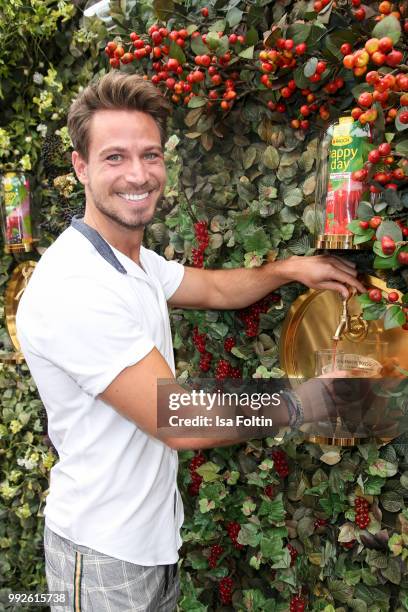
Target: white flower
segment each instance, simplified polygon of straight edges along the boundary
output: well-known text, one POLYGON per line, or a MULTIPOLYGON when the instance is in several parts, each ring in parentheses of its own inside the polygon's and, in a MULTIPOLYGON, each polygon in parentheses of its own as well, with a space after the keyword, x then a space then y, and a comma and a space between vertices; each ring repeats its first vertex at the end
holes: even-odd
POLYGON ((40 73, 39 72, 35 72, 33 76, 33 80, 36 84, 40 85, 42 84, 44 80, 44 76, 40 73))
POLYGON ((36 130, 40 133, 43 138, 46 136, 47 132, 47 126, 44 124, 40 123, 39 125, 38 123, 36 130))

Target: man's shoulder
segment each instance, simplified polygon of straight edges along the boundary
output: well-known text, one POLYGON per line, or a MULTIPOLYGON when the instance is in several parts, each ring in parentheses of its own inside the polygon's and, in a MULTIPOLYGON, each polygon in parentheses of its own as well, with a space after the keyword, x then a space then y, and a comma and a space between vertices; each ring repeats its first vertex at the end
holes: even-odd
POLYGON ((96 281, 101 278, 105 278, 109 277, 109 267, 90 242, 79 232, 70 226, 49 246, 43 254, 34 271, 32 278, 33 284, 37 283, 41 284, 48 283, 58 285, 67 281, 73 282, 87 277, 96 281))

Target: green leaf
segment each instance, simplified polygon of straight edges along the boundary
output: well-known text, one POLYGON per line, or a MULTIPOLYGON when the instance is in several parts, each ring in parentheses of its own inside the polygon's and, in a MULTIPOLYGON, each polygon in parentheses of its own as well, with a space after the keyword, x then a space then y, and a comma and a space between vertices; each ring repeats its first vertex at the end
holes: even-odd
POLYGON ((342 603, 348 603, 352 597, 353 593, 353 587, 346 585, 342 580, 338 580, 328 579, 328 586, 331 596, 336 600, 342 603))
POLYGON ((357 235, 361 235, 366 236, 369 231, 369 229, 365 229, 360 227, 360 219, 356 219, 347 224, 347 229, 348 229, 352 232, 357 235))
POLYGON ((365 308, 364 309, 363 314, 363 318, 366 320, 376 320, 382 318, 382 317, 385 313, 387 309, 386 305, 381 303, 377 303, 379 304, 374 304, 365 308))
MULTIPOLYGON (((206 36, 206 44, 208 48, 212 51, 216 50, 220 45, 220 39, 217 32, 215 31, 209 31, 206 36)), ((208 54, 208 49, 207 52, 208 54)))
POLYGON ((171 13, 174 9, 174 0, 153 0, 153 6, 155 14, 160 20, 167 21, 171 13))
POLYGON ((370 475, 379 476, 386 478, 389 478, 395 475, 398 471, 398 465, 381 459, 378 459, 371 463, 368 468, 368 472, 370 475))
POLYGON ((198 30, 198 26, 195 24, 189 24, 186 29, 189 35, 191 36, 191 34, 198 30))
POLYGON ((364 584, 368 586, 375 586, 377 583, 377 579, 375 575, 376 574, 371 573, 368 568, 362 568, 361 573, 364 584))
POLYGON ((398 142, 395 147, 396 152, 404 156, 408 156, 408 140, 404 140, 399 142, 398 142))
POLYGON ((264 165, 268 168, 274 170, 278 167, 279 163, 279 154, 277 150, 274 146, 270 145, 265 149, 262 160, 264 165))
POLYGON ((287 37, 293 39, 295 45, 306 41, 309 36, 311 32, 311 28, 312 28, 311 24, 303 23, 296 23, 288 27, 287 33, 287 37))
POLYGON ((366 231, 368 232, 364 235, 355 235, 353 239, 353 242, 355 245, 367 242, 371 240, 373 235, 374 235, 374 230, 371 229, 366 231))
POLYGON ((309 59, 305 65, 303 70, 304 76, 308 78, 314 75, 316 71, 318 60, 316 57, 313 57, 309 59))
POLYGON ((243 11, 239 9, 236 7, 232 7, 227 13, 226 18, 227 22, 231 29, 232 28, 233 28, 240 23, 241 19, 242 19, 243 11))
POLYGON ((221 477, 218 474, 221 467, 210 461, 205 463, 196 469, 196 471, 199 475, 203 477, 204 482, 209 482, 217 480, 221 477))
POLYGON ((204 106, 207 102, 208 101, 204 98, 200 96, 195 96, 189 101, 188 106, 190 108, 198 108, 204 106))
POLYGON ((385 479, 379 476, 370 476, 367 480, 364 485, 364 493, 371 495, 379 495, 386 481, 385 479))
POLYGON ((259 38, 257 29, 253 26, 247 31, 245 41, 246 39, 246 44, 250 46, 254 45, 258 42, 259 38))
POLYGON ((209 28, 209 32, 218 34, 218 32, 224 32, 224 31, 226 27, 226 20, 224 19, 219 19, 214 22, 213 22, 209 28))
POLYGON ((402 241, 403 236, 401 228, 394 222, 388 220, 384 220, 380 225, 377 230, 376 235, 377 240, 381 241, 384 236, 388 236, 396 242, 402 241))
POLYGON ((300 540, 308 540, 315 530, 314 524, 316 520, 312 517, 304 517, 299 520, 297 525, 297 529, 300 540))
POLYGON ((374 213, 373 209, 370 203, 363 201, 361 201, 357 209, 357 215, 360 220, 370 221, 369 220, 373 217, 374 213))
POLYGON ((284 202, 286 206, 291 207, 299 205, 303 200, 303 196, 302 192, 299 188, 295 188, 288 192, 284 197, 284 202))
POLYGON ((283 546, 283 539, 281 534, 279 530, 271 530, 268 534, 263 535, 260 542, 260 549, 262 554, 265 559, 271 559, 278 558, 281 554, 283 546))
POLYGON ((208 48, 202 40, 201 36, 198 36, 191 39, 191 48, 194 54, 197 55, 203 55, 208 54, 208 48))
POLYGON ((258 545, 262 535, 258 531, 258 527, 251 523, 247 523, 242 525, 237 538, 238 543, 255 547, 258 545))
POLYGON ((343 59, 343 55, 340 50, 340 47, 342 43, 339 44, 336 40, 333 35, 328 35, 325 39, 325 45, 331 54, 335 56, 338 60, 342 60, 343 59))
POLYGON ((379 270, 394 269, 398 267, 399 267, 399 265, 396 259, 396 255, 394 254, 393 256, 389 257, 384 257, 376 256, 374 260, 373 265, 374 268, 379 270))
POLYGON ((243 240, 244 247, 247 252, 256 251, 259 253, 266 253, 271 247, 270 239, 262 228, 258 228, 258 229, 244 237, 244 242, 243 240))
POLYGON ((400 494, 395 491, 388 491, 383 493, 380 497, 380 501, 383 508, 389 512, 395 513, 399 511, 404 508, 404 502, 403 498, 400 494))
POLYGON ((199 508, 201 513, 203 514, 207 513, 213 509, 215 508, 215 503, 212 499, 210 502, 207 498, 203 498, 199 500, 199 508))
POLYGON ((243 153, 243 166, 245 170, 248 170, 254 163, 257 155, 257 151, 255 147, 249 146, 251 147, 246 148, 243 153))
POLYGON ((241 57, 245 59, 253 59, 254 53, 254 46, 250 46, 246 48, 239 52, 239 57, 241 57))
POLYGON ((169 50, 169 58, 173 58, 178 60, 180 64, 184 64, 186 61, 186 57, 181 47, 174 41, 172 41, 169 50))
POLYGON ((284 521, 286 512, 284 507, 281 493, 279 493, 274 500, 270 501, 263 500, 260 507, 258 514, 260 516, 267 516, 271 522, 276 523, 281 523, 284 521))
POLYGON ((299 66, 294 70, 293 75, 293 77, 298 88, 306 88, 310 85, 310 81, 308 80, 304 74, 303 66, 299 66))
POLYGON ((400 306, 395 304, 388 308, 384 318, 384 329, 386 330, 401 326, 406 322, 406 317, 400 306))
POLYGON ((393 584, 401 584, 401 566, 399 560, 394 558, 390 558, 388 563, 388 567, 382 570, 381 573, 387 580, 393 584))
POLYGON ((401 34, 401 26, 399 21, 395 16, 389 15, 382 20, 377 23, 374 28, 371 34, 372 37, 380 38, 385 37, 390 37, 395 45, 400 38, 401 34))

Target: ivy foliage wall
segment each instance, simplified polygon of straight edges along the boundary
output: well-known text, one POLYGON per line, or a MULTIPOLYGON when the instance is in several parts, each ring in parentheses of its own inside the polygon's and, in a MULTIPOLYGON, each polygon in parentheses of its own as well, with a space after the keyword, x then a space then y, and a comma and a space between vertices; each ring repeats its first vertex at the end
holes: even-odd
MULTIPOLYGON (((146 235, 146 243, 169 259, 207 267, 254 267, 275 259, 312 253, 313 209, 318 142, 327 117, 319 110, 304 130, 290 124, 303 100, 300 88, 316 91, 323 109, 329 104, 322 86, 332 78, 343 78, 346 88, 329 105, 335 117, 355 105, 356 76, 344 70, 337 49, 346 41, 358 49, 372 30, 378 2, 367 23, 357 24, 349 2, 332 3, 320 19, 310 2, 248 2, 112 2, 109 34, 98 19, 82 21, 81 11, 69 2, 1 1, 3 46, 0 52, 1 101, 0 130, 0 158, 3 168, 19 167, 32 172, 35 215, 42 234, 40 245, 47 246, 66 226, 70 216, 83 207, 82 192, 71 171, 65 119, 68 103, 91 76, 110 68, 104 48, 108 41, 132 50, 131 31, 149 43, 147 31, 157 20, 170 31, 194 26, 201 34, 219 30, 249 37, 241 48, 239 78, 245 94, 224 113, 206 111, 206 101, 175 101, 171 135, 166 147, 169 181, 162 207, 146 235), (309 56, 299 61, 303 73, 278 75, 272 88, 261 84, 258 54, 266 35, 293 38, 298 45, 306 41, 309 56), (306 62, 314 58, 329 64, 327 80, 318 86, 304 84, 306 62), (293 75, 298 80, 296 97, 287 102, 286 115, 276 108, 282 101, 281 89, 293 75)), ((407 558, 408 554, 408 444, 404 436, 381 448, 373 443, 339 451, 306 443, 301 435, 291 434, 282 441, 272 438, 233 448, 181 454, 180 484, 186 505, 180 609, 188 611, 227 609, 262 611, 288 610, 290 605, 328 612, 408 610, 407 558), (359 528, 358 503, 368 510, 369 525, 359 528)), ((44 436, 44 411, 25 366, 1 365, 0 486, 0 602, 6 602, 8 590, 44 588, 42 549, 42 514, 49 470, 56 459, 44 436)), ((204 375, 270 378, 282 376, 279 360, 280 327, 292 302, 306 288, 294 283, 241 312, 172 312, 178 374, 182 376, 204 375)), ((406 194, 402 187, 397 198, 384 193, 384 203, 406 221, 406 194)), ((152 59, 120 65, 120 69, 152 76, 152 59)), ((2 256, 0 283, 3 291, 17 259, 2 256)), ((388 270, 388 283, 406 292, 406 282, 401 270, 388 270)), ((0 340, 5 350, 12 350, 4 327, 0 329, 0 340)), ((366 254, 358 262, 370 270, 374 258, 366 254)), ((189 47, 186 43, 186 63, 195 61, 189 47)), ((196 98, 206 98, 196 88, 196 98)))

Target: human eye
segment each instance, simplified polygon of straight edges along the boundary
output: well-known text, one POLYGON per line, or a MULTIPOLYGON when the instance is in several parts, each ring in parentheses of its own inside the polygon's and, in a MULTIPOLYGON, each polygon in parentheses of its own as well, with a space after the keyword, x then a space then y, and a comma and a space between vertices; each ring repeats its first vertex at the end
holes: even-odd
POLYGON ((108 161, 121 161, 122 157, 122 155, 120 154, 110 154, 107 158, 108 161))
POLYGON ((161 154, 160 154, 156 152, 148 152, 146 153, 145 154, 145 158, 149 160, 155 160, 161 158, 161 154))

